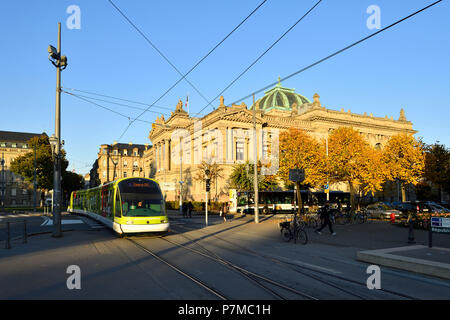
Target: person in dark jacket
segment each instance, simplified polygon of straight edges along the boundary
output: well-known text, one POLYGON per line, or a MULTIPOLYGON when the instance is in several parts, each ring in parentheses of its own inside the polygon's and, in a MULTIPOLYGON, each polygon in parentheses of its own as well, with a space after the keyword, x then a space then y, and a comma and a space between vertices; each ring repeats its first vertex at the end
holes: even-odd
POLYGON ((320 216, 323 221, 322 225, 319 229, 315 230, 316 233, 321 234, 321 232, 328 224, 330 232, 334 237, 337 234, 333 231, 332 224, 330 217, 332 213, 330 207, 328 200, 325 205, 321 210, 320 216))
POLYGON ((193 205, 191 201, 190 200, 187 206, 188 211, 188 215, 190 219, 192 216, 193 205))

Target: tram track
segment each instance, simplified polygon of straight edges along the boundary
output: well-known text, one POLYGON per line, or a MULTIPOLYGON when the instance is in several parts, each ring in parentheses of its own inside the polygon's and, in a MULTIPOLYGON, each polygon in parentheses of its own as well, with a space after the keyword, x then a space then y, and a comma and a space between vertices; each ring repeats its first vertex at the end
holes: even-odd
MULTIPOLYGON (((305 266, 302 266, 279 259, 255 251, 218 236, 205 233, 198 229, 194 230, 232 245, 238 249, 243 250, 257 257, 282 265, 288 266, 290 270, 298 273, 341 291, 362 300, 367 300, 367 298, 354 292, 343 288, 341 284, 336 282, 342 282, 361 287, 368 288, 366 283, 344 277, 324 271, 305 266), (324 279, 323 277, 327 278, 329 279, 324 279)), ((410 300, 419 300, 418 298, 402 293, 383 288, 377 290, 387 294, 410 300)), ((186 228, 180 225, 179 227, 194 231, 190 228, 186 228)), ((228 250, 232 250, 227 247, 228 250)), ((236 251, 234 251, 240 253, 242 252, 236 251)))
MULTIPOLYGON (((311 295, 292 288, 274 280, 248 270, 224 259, 200 244, 196 243, 204 252, 190 248, 185 245, 176 242, 172 240, 167 239, 167 236, 161 236, 159 237, 151 237, 151 239, 158 238, 167 242, 175 246, 202 256, 222 265, 226 268, 238 274, 250 282, 257 287, 260 288, 277 300, 289 300, 285 293, 301 297, 301 298, 311 300, 319 300, 319 299, 311 295)), ((190 275, 177 266, 169 262, 154 252, 133 239, 127 238, 126 239, 132 242, 137 247, 161 261, 179 273, 188 278, 215 295, 224 300, 229 300, 226 296, 217 291, 217 289, 212 288, 197 278, 190 275)), ((197 242, 194 240, 184 236, 188 241, 197 242)))
POLYGON ((125 238, 132 243, 138 248, 149 254, 158 260, 165 264, 178 273, 195 283, 212 294, 216 297, 222 300, 229 300, 227 297, 215 289, 209 286, 200 280, 182 270, 178 267, 168 261, 141 244, 134 240, 129 238, 125 238))

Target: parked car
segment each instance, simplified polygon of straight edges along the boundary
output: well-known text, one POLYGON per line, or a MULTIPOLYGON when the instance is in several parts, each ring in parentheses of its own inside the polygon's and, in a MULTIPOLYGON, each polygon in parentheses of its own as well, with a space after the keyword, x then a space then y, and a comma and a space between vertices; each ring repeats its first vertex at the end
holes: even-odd
POLYGON ((368 205, 366 209, 369 214, 374 218, 378 218, 382 219, 386 218, 390 218, 391 214, 394 213, 395 217, 398 218, 404 216, 402 212, 393 208, 382 202, 378 202, 373 204, 368 205))
POLYGON ((401 211, 403 215, 403 216, 407 216, 411 213, 415 213, 414 214, 418 212, 417 208, 417 204, 415 204, 407 202, 393 202, 392 204, 394 209, 401 211))
POLYGON ((428 201, 429 202, 419 203, 419 212, 428 213, 428 212, 435 213, 445 213, 449 211, 448 209, 439 204, 434 202, 428 201))

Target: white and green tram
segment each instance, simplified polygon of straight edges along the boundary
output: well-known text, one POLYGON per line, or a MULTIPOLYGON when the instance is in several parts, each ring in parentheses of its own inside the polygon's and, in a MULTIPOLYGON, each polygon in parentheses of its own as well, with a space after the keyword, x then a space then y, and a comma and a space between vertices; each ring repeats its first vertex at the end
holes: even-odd
POLYGON ((71 195, 68 211, 88 216, 100 222, 109 227, 119 234, 157 232, 167 232, 170 226, 166 212, 164 198, 158 183, 154 180, 147 178, 133 178, 124 178, 90 189, 74 191, 71 195))

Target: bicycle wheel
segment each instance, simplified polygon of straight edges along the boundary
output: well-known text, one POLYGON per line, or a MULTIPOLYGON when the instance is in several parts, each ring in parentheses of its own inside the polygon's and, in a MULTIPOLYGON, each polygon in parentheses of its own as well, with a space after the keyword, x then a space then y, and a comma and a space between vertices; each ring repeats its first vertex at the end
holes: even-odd
POLYGON ((365 218, 363 214, 359 213, 357 215, 356 213, 355 219, 357 223, 362 224, 365 222, 365 220, 364 222, 365 218))
POLYGON ((288 228, 283 227, 280 232, 281 232, 281 236, 282 238, 285 242, 289 242, 293 237, 292 236, 291 230, 288 228))
POLYGON ((304 245, 306 245, 308 241, 308 239, 306 231, 302 229, 298 229, 297 232, 297 241, 304 245))

